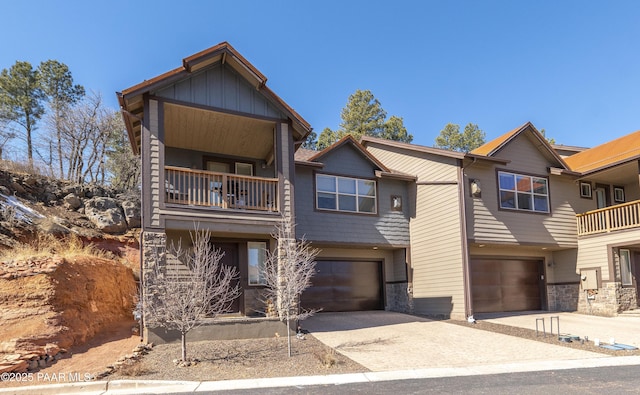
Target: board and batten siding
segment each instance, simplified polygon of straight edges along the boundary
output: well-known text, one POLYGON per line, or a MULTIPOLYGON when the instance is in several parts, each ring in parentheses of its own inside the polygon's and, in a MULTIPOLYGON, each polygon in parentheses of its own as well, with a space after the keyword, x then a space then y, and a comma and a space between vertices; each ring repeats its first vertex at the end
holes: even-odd
POLYGON ((610 273, 609 264, 611 250, 611 246, 616 246, 620 247, 626 244, 631 245, 637 244, 640 239, 640 229, 632 229, 628 230, 618 231, 608 233, 581 237, 578 242, 579 248, 578 247, 577 269, 578 273, 582 269, 601 267, 601 279, 604 281, 615 281, 615 273, 610 273))
POLYGON ((229 66, 219 63, 211 67, 153 93, 158 96, 174 100, 230 110, 239 112, 273 118, 284 119, 284 115, 257 90, 229 66))
POLYGON ((499 154, 499 158, 510 160, 507 164, 490 165, 475 163, 465 169, 465 181, 468 185, 471 179, 479 180, 482 189, 481 197, 468 197, 466 201, 468 238, 476 243, 521 244, 537 244, 570 248, 577 248, 576 219, 575 214, 587 210, 593 201, 580 198, 578 185, 571 176, 548 175, 548 167, 553 166, 531 143, 529 139, 521 135, 518 142, 513 142, 499 154), (498 170, 537 176, 548 179, 550 214, 545 214, 514 210, 500 210, 499 205, 499 196, 497 174, 498 170))

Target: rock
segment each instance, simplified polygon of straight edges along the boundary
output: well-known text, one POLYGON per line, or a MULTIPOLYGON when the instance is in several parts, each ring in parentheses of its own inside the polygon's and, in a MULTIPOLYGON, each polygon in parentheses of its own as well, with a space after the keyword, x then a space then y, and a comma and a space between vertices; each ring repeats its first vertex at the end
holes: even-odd
POLYGON ((116 199, 105 197, 95 197, 85 202, 85 214, 94 225, 100 230, 106 233, 121 233, 127 230, 127 224, 121 207, 120 207, 116 199))
POLYGON ((28 370, 32 370, 30 371, 36 370, 40 367, 39 366, 38 360, 30 360, 28 363, 28 370))
POLYGON ((10 186, 11 188, 18 193, 22 193, 22 194, 26 193, 26 190, 18 183, 14 181, 10 184, 10 186))
POLYGON ((82 202, 80 198, 75 194, 74 193, 70 193, 63 198, 65 204, 68 208, 72 210, 76 210, 82 206, 82 202))
POLYGON ((44 349, 47 354, 48 355, 52 357, 56 356, 60 351, 60 347, 56 344, 52 343, 47 343, 44 349))
POLYGON ((0 194, 2 194, 6 196, 8 196, 12 193, 11 192, 6 186, 2 185, 0 185, 0 194))
POLYGON ((31 186, 32 187, 39 184, 39 183, 38 179, 32 176, 28 176, 30 177, 25 178, 23 182, 27 185, 31 186))
POLYGON ((136 199, 128 199, 123 201, 122 201, 121 205, 129 228, 137 228, 141 226, 141 208, 140 201, 136 199))

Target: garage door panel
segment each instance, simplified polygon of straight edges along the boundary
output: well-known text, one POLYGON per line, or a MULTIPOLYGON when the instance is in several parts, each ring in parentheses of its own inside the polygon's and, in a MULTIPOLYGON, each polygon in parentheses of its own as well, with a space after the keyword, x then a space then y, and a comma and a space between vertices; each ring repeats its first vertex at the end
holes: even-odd
POLYGON ((542 261, 536 260, 500 259, 483 259, 477 258, 471 260, 471 279, 472 285, 471 289, 474 311, 479 313, 484 312, 538 310, 542 307, 541 298, 540 278, 542 261))
POLYGON ((382 299, 382 279, 380 262, 358 261, 317 261, 316 266, 316 273, 312 279, 312 286, 303 293, 301 300, 303 308, 322 309, 322 311, 345 311, 374 310, 383 308, 382 299))

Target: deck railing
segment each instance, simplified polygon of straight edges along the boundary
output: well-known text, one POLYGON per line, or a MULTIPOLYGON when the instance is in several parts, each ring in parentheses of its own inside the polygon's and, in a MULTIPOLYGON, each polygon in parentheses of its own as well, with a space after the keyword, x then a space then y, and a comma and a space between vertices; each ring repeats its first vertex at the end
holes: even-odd
POLYGON ((165 166, 165 175, 166 203, 210 207, 217 207, 225 209, 237 209, 278 212, 278 179, 214 172, 202 170, 195 170, 179 167, 165 166))
POLYGON ((577 230, 579 236, 592 234, 605 233, 613 231, 640 227, 640 200, 635 201, 608 207, 591 211, 581 214, 577 214, 577 230))

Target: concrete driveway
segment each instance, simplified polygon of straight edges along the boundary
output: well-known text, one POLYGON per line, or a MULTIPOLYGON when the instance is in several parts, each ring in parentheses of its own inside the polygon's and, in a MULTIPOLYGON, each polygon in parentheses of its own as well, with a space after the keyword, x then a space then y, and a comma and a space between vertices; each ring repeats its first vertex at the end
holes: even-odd
POLYGON ((302 327, 312 333, 319 340, 374 372, 415 369, 469 367, 474 366, 516 364, 565 360, 589 360, 607 357, 603 354, 588 352, 569 348, 495 333, 399 313, 380 311, 333 313, 319 313, 302 322, 302 327))

